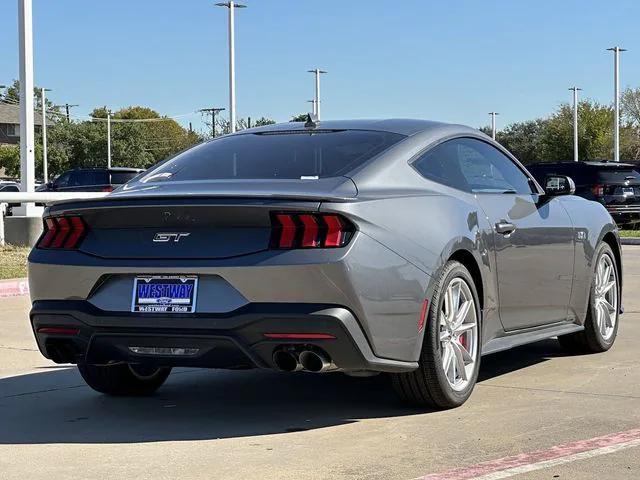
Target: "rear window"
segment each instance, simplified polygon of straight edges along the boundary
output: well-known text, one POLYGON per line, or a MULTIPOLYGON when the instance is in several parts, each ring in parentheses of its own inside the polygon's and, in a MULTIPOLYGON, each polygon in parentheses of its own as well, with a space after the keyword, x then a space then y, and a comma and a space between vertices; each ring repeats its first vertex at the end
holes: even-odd
POLYGON ((352 130, 326 130, 310 132, 305 131, 246 134, 223 137, 200 145, 186 151, 150 170, 140 181, 145 182, 168 180, 225 179, 291 179, 332 177, 346 174, 399 141, 406 137, 402 135, 387 132, 352 130))
POLYGON ((609 168, 599 169, 597 173, 598 181, 602 183, 625 183, 627 180, 633 183, 637 182, 640 183, 640 174, 635 170, 630 167, 628 168, 617 168, 609 168))
POLYGON ((111 172, 111 183, 117 185, 125 184, 139 174, 136 172, 111 172))
POLYGON ((107 172, 103 170, 88 170, 82 171, 78 171, 72 172, 71 178, 68 186, 80 186, 101 185, 105 185, 109 183, 108 178, 107 172))

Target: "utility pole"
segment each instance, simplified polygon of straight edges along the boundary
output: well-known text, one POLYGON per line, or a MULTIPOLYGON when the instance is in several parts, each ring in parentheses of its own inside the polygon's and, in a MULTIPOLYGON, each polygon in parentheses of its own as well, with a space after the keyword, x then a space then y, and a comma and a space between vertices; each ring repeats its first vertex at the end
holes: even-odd
POLYGON ((223 108, 214 107, 212 108, 203 109, 199 110, 199 111, 203 113, 210 113, 212 117, 212 138, 216 138, 216 115, 221 112, 226 110, 223 108))
POLYGON ((494 111, 488 113, 491 115, 492 119, 491 127, 492 131, 492 139, 495 140, 496 138, 496 116, 500 114, 497 112, 492 112, 494 111))
POLYGON ((41 97, 42 119, 42 132, 43 154, 43 183, 47 184, 48 180, 48 161, 47 138, 46 99, 46 92, 52 90, 44 88, 41 88, 41 97))
POLYGON ((316 100, 314 99, 306 101, 312 104, 312 112, 315 116, 316 114, 316 100))
POLYGON ((614 52, 614 162, 620 162, 619 126, 619 113, 620 107, 619 103, 620 98, 619 89, 619 61, 620 53, 627 50, 616 46, 606 50, 614 52))
POLYGON ((230 132, 233 133, 236 131, 236 107, 235 84, 235 31, 235 8, 246 8, 246 5, 236 3, 233 1, 227 1, 229 2, 216 3, 216 6, 227 7, 229 11, 228 24, 229 48, 229 100, 230 132))
POLYGON ((580 88, 575 86, 568 89, 573 92, 573 135, 574 157, 574 161, 577 162, 579 161, 578 138, 578 91, 583 90, 580 88))
MULTIPOLYGON (((34 102, 33 93, 34 89, 33 74, 33 59, 32 0, 18 0, 19 26, 19 66, 20 88, 20 124, 21 128, 20 137, 21 185, 21 190, 25 192, 33 192, 35 184, 34 125, 34 102)), ((25 204, 24 214, 28 216, 34 208, 34 204, 25 204)))
POLYGON ((112 161, 111 154, 111 115, 112 113, 110 109, 107 109, 107 168, 111 168, 111 159, 112 161))
POLYGON ((308 70, 309 73, 313 73, 315 76, 315 109, 313 113, 315 114, 318 120, 320 120, 320 75, 328 72, 316 68, 312 70, 308 70))
POLYGON ((70 122, 70 108, 76 107, 80 105, 75 104, 71 104, 65 103, 64 108, 65 106, 66 116, 67 122, 70 122))

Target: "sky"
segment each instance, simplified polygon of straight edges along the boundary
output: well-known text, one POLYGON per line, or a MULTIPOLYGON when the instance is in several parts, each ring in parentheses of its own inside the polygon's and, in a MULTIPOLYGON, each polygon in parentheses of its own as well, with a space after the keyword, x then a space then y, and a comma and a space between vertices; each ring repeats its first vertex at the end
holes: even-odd
MULTIPOLYGON (((248 7, 236 12, 237 116, 288 121, 292 115, 309 111, 314 92, 314 76, 306 71, 316 67, 329 71, 322 78, 322 118, 420 118, 466 124, 475 127, 490 124, 489 111, 499 111, 498 126, 546 115, 572 98, 568 88, 576 84, 583 89, 581 95, 606 104, 613 99, 613 54, 605 49, 617 45, 629 49, 621 56, 621 86, 640 86, 640 36, 638 30, 640 3, 636 0, 603 1, 585 0, 401 0, 243 0, 248 7)), ((49 98, 56 104, 80 104, 71 112, 80 118, 95 107, 106 105, 113 110, 132 105, 148 106, 167 116, 181 115, 178 120, 202 129, 201 107, 228 107, 227 9, 214 6, 212 0, 90 0, 33 0, 35 84, 50 88, 49 98)), ((17 0, 0 0, 0 84, 6 84, 18 77, 17 0)))

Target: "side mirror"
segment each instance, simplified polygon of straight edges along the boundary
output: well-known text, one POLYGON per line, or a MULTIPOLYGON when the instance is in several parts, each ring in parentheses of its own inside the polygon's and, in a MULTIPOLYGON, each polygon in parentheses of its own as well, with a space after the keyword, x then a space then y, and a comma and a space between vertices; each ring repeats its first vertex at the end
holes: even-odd
POLYGON ((544 188, 546 195, 552 196, 571 195, 575 193, 575 183, 569 176, 551 174, 546 176, 545 181, 544 188))

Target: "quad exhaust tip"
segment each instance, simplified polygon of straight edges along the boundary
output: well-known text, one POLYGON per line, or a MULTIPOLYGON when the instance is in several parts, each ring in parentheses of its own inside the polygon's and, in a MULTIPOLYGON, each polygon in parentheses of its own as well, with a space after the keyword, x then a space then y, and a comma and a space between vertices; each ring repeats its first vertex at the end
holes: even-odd
POLYGON ((273 356, 273 362, 280 371, 287 372, 293 372, 302 370, 314 373, 321 373, 331 369, 333 365, 329 356, 324 351, 310 350, 303 350, 299 352, 291 349, 279 348, 274 351, 273 356))
POLYGON ((319 373, 327 371, 331 366, 331 359, 323 352, 307 350, 300 353, 299 360, 304 370, 315 373, 319 373))

